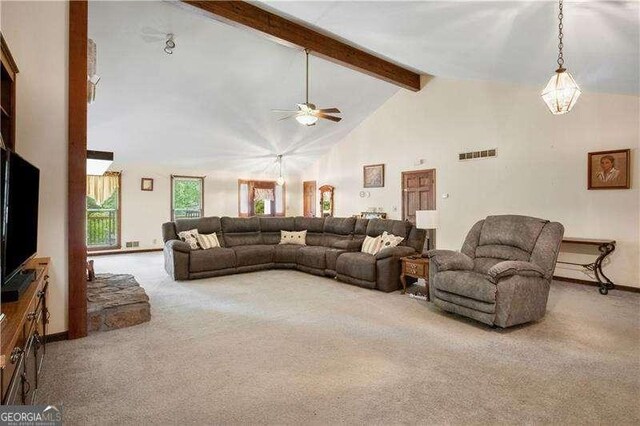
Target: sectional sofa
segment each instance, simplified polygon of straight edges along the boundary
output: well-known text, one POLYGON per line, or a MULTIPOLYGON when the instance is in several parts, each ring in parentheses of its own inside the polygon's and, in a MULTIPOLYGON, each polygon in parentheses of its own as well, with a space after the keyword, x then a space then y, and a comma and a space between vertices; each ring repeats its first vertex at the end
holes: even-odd
POLYGON ((163 224, 165 270, 174 280, 187 280, 277 268, 294 269, 317 275, 332 277, 347 283, 388 292, 400 289, 400 257, 421 253, 425 239, 425 231, 416 228, 409 222, 380 219, 284 217, 280 218, 264 217, 241 218, 221 217, 206 217, 194 219, 181 219, 163 224), (200 234, 216 233, 222 246, 205 250, 192 250, 189 245, 179 239, 178 233, 196 228, 200 234), (381 235, 384 231, 404 238, 399 246, 383 249, 375 255, 360 252, 362 244, 366 235, 374 237, 381 235), (279 244, 282 230, 287 231, 307 231, 306 246, 279 244))

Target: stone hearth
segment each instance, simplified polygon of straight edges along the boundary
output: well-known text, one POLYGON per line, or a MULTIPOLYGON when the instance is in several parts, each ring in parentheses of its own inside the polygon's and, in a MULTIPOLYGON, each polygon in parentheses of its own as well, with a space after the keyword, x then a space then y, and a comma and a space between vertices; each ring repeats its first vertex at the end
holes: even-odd
POLYGON ((137 325, 151 320, 149 299, 145 291, 131 274, 96 274, 94 281, 87 281, 88 321, 88 331, 105 331, 137 325))

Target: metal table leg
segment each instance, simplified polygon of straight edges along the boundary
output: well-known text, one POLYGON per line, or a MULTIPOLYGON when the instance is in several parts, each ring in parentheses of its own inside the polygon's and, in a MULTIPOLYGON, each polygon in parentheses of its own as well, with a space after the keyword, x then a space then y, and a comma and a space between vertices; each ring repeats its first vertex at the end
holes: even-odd
POLYGON ((598 250, 600 251, 600 255, 598 257, 592 265, 592 269, 598 282, 600 286, 599 291, 602 295, 606 295, 610 289, 614 289, 614 284, 604 273, 602 269, 602 265, 605 258, 612 253, 615 249, 615 244, 607 243, 599 245, 598 250))

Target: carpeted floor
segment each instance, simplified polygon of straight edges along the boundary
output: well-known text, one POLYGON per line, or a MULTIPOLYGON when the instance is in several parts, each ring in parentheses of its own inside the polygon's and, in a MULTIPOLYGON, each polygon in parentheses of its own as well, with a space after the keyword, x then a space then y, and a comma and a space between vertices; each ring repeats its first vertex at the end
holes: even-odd
POLYGON ((289 424, 508 423, 631 424, 640 422, 640 294, 613 291, 605 298, 595 288, 554 282, 546 318, 542 322, 505 330, 495 330, 440 311, 426 302, 404 296, 368 290, 294 271, 269 271, 179 283, 171 281, 164 273, 161 253, 96 257, 96 272, 133 273, 151 298, 152 321, 127 329, 97 333, 81 340, 52 343, 48 348, 39 402, 64 405, 65 420, 70 424, 289 424))

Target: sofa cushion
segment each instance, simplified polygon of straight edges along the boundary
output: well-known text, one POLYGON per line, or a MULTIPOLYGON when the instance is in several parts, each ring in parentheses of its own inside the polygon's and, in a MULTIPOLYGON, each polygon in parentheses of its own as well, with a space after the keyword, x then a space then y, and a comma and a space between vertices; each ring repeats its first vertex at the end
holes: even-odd
POLYGON ((197 229, 199 233, 204 234, 210 234, 215 232, 219 233, 221 230, 221 221, 219 217, 204 217, 200 218, 190 218, 176 219, 175 226, 176 232, 186 231, 192 229, 197 229))
POLYGON ((219 240, 216 233, 210 234, 197 234, 196 237, 199 246, 203 249, 208 249, 217 247, 221 247, 219 240))
POLYGON ((496 299, 496 285, 489 280, 489 276, 472 271, 443 271, 436 274, 435 278, 431 284, 439 290, 480 301, 485 302, 494 303, 496 299))
POLYGON ((328 217, 324 219, 323 237, 323 241, 322 245, 329 247, 333 246, 334 243, 344 240, 351 240, 354 230, 356 219, 352 217, 346 218, 328 217))
POLYGON ((406 221, 379 219, 370 219, 367 226, 366 235, 374 237, 381 235, 386 231, 390 234, 406 239, 412 226, 410 222, 406 221))
POLYGON ((236 255, 236 267, 257 265, 273 263, 275 246, 271 245, 245 245, 241 246, 235 246, 233 249, 236 255))
POLYGON ((360 251, 364 253, 375 255, 379 250, 380 252, 382 237, 380 236, 376 237, 366 236, 363 243, 360 251))
POLYGON ((386 231, 382 233, 381 239, 380 250, 395 247, 401 244, 401 243, 404 239, 404 237, 398 236, 391 234, 386 231))
POLYGON ((366 235, 367 226, 369 221, 369 219, 358 218, 355 223, 354 230, 354 234, 362 236, 366 235))
POLYGON ((347 252, 347 250, 343 249, 334 248, 330 248, 326 250, 325 258, 326 264, 326 270, 330 270, 335 272, 336 270, 337 260, 340 255, 347 252))
POLYGON ((260 221, 258 217, 246 218, 239 218, 223 217, 221 221, 223 233, 223 237, 226 247, 232 247, 246 245, 258 245, 262 244, 262 239, 260 231, 260 221))
MULTIPOLYGON (((543 228, 548 221, 531 217, 515 215, 501 215, 497 216, 487 216, 482 227, 479 239, 479 246, 494 245, 501 245, 514 247, 530 254, 543 228)), ((486 257, 496 257, 494 256, 483 256, 486 257)), ((478 255, 476 249, 476 257, 478 255)))
POLYGON ((313 246, 319 246, 323 245, 324 236, 323 232, 325 218, 299 217, 295 217, 295 230, 298 231, 307 230, 306 244, 313 246))
POLYGON ((366 253, 358 252, 349 252, 340 255, 337 260, 336 265, 336 270, 338 274, 345 275, 358 279, 372 282, 376 281, 376 261, 375 256, 366 253))
POLYGON ((262 244, 279 244, 282 230, 287 231, 291 231, 295 230, 294 217, 260 217, 259 220, 262 239, 262 244))
POLYGON ((300 249, 305 246, 297 245, 274 245, 274 263, 284 263, 295 264, 297 261, 297 256, 300 249))
POLYGON ((232 249, 219 247, 205 250, 195 250, 190 253, 189 266, 189 272, 201 272, 232 268, 236 266, 236 255, 232 249))
POLYGON ((192 250, 196 250, 200 248, 197 241, 198 231, 194 227, 194 229, 182 231, 178 233, 178 237, 179 237, 181 241, 185 242, 189 245, 192 250))
POLYGON ((325 255, 328 248, 323 246, 304 246, 298 251, 297 260, 298 265, 302 265, 313 268, 320 269, 326 269, 326 264, 325 255))

